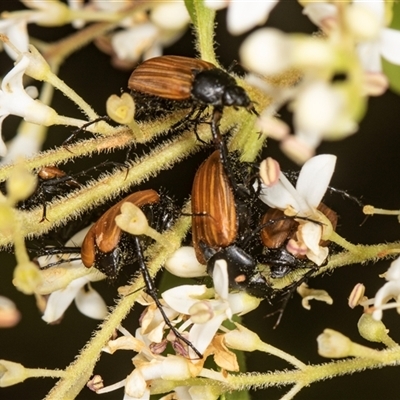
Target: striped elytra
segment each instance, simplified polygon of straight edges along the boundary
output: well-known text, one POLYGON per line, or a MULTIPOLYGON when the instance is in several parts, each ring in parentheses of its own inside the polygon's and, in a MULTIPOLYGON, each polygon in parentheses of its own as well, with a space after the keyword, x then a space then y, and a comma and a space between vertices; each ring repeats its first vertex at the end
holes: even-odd
POLYGON ((138 92, 171 100, 187 100, 191 98, 193 84, 196 74, 204 70, 217 69, 214 65, 208 62, 198 59, 179 56, 161 56, 146 60, 133 71, 128 82, 128 87, 133 90, 138 92))
POLYGON ((202 242, 208 247, 216 250, 230 245, 235 241, 237 234, 237 214, 234 194, 224 171, 224 168, 220 158, 220 150, 215 150, 209 158, 205 160, 199 168, 195 176, 192 189, 192 233, 193 243, 198 261, 204 264, 206 263, 203 253, 198 244, 202 242))
MULTIPOLYGON (((104 213, 90 229, 86 235, 81 248, 81 257, 83 264, 87 267, 98 266, 96 262, 98 255, 110 253, 117 249, 120 241, 121 234, 121 230, 117 225, 114 218, 119 215, 122 204, 129 202, 134 204, 139 207, 150 204, 158 203, 160 198, 157 192, 151 189, 147 190, 139 191, 129 195, 113 206, 104 213)), ((109 266, 111 270, 115 266, 109 266)))

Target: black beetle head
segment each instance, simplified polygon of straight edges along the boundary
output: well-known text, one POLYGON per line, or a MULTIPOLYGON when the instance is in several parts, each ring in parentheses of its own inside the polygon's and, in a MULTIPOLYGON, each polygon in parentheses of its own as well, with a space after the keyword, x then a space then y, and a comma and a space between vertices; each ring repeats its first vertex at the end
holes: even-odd
POLYGON ((230 106, 243 107, 247 108, 250 106, 251 102, 246 92, 242 87, 235 85, 233 86, 229 86, 225 88, 223 95, 223 105, 226 106, 230 106))

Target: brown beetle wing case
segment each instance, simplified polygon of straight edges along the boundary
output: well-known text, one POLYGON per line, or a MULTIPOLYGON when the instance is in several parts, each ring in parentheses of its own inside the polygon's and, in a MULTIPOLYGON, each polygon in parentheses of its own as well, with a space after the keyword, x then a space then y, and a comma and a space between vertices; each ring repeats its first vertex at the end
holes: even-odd
MULTIPOLYGON (((285 217, 284 212, 278 209, 271 208, 264 215, 261 222, 263 224, 267 224, 270 222, 272 223, 261 230, 261 238, 265 247, 272 249, 281 247, 287 240, 291 239, 293 234, 297 228, 298 224, 293 218, 285 217)), ((337 214, 323 203, 320 203, 317 209, 325 215, 330 221, 334 230, 336 229, 337 221, 337 214)), ((322 241, 321 239, 320 246, 327 246, 330 241, 322 241)))
POLYGON ((157 203, 160 199, 158 194, 156 191, 149 189, 150 190, 139 191, 129 195, 116 204, 104 213, 88 232, 82 244, 81 253, 82 262, 87 267, 91 267, 95 262, 96 252, 96 248, 103 253, 108 253, 117 247, 120 239, 121 231, 115 222, 115 218, 120 212, 121 206, 126 202, 130 202, 139 207, 148 204, 157 203))
POLYGON ((132 73, 129 79, 128 86, 131 89, 145 94, 157 96, 165 99, 176 100, 186 100, 190 98, 192 86, 196 71, 217 68, 212 64, 199 59, 177 56, 161 56, 147 60, 138 66, 132 73))
POLYGON ((269 225, 264 227, 261 231, 261 238, 263 243, 265 247, 273 249, 281 247, 288 239, 290 239, 293 233, 297 229, 298 223, 292 218, 286 218, 284 212, 279 209, 271 208, 264 215, 261 222, 262 225, 270 223, 269 225))
POLYGON ((237 234, 237 215, 234 194, 231 188, 220 161, 220 153, 218 149, 201 165, 196 174, 194 179, 192 193, 192 231, 193 243, 198 261, 205 265, 206 261, 199 246, 199 242, 203 242, 209 247, 215 249, 227 247, 233 243, 237 234))

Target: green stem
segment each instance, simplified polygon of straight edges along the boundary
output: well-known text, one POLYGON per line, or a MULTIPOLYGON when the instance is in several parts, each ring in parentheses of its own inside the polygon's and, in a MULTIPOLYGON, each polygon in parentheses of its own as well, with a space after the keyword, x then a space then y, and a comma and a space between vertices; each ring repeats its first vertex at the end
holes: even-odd
POLYGON ((214 49, 214 29, 215 11, 205 7, 204 2, 196 0, 184 0, 191 16, 195 31, 196 37, 196 46, 201 58, 218 66, 214 49))
POLYGON ((258 348, 259 351, 262 351, 270 354, 280 358, 300 369, 302 369, 307 366, 306 365, 295 357, 275 347, 263 342, 262 341, 258 348))
MULTIPOLYGON (((37 222, 41 220, 42 206, 28 212, 21 211, 17 213, 21 227, 21 235, 25 236, 30 235, 40 235, 47 232, 61 223, 71 219, 75 217, 78 218, 82 212, 102 203, 124 192, 143 181, 148 179, 153 176, 157 175, 160 171, 171 168, 174 164, 185 158, 199 149, 200 145, 193 133, 189 132, 169 142, 164 143, 146 155, 130 165, 128 173, 126 169, 120 169, 102 178, 78 191, 72 193, 62 198, 58 198, 47 206, 47 215, 50 221, 45 221, 40 224, 37 222)), ((13 238, 11 234, 5 233, 0 237, 0 246, 4 246, 10 244, 13 238)))
POLYGON ((44 377, 57 378, 63 378, 65 375, 65 371, 61 370, 53 370, 37 368, 36 369, 26 368, 25 369, 25 373, 26 371, 27 378, 40 378, 44 377))

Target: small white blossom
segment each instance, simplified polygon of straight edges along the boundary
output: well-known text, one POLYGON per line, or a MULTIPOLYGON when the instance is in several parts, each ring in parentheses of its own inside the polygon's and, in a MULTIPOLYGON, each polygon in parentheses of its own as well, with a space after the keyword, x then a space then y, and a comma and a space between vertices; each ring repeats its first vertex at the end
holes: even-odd
MULTIPOLYGON (((8 37, 10 41, 20 52, 24 52, 28 51, 29 39, 27 28, 28 19, 25 15, 17 18, 3 19, 0 20, 0 33, 1 33, 8 37)), ((18 55, 9 45, 5 44, 4 48, 7 53, 13 60, 17 59, 18 55)))
POLYGON ((242 315, 252 310, 258 306, 261 300, 253 297, 244 292, 233 293, 229 293, 229 281, 227 268, 227 264, 225 260, 217 260, 214 266, 213 277, 215 288, 215 298, 210 300, 208 290, 205 285, 185 285, 173 288, 163 293, 162 296, 166 303, 173 309, 185 315, 190 315, 190 319, 186 323, 187 326, 193 324, 189 333, 189 340, 200 353, 203 353, 211 342, 223 321, 227 319, 231 319, 233 314, 237 314, 242 315))
POLYGON ((357 45, 356 50, 363 69, 366 74, 365 82, 367 93, 371 95, 380 95, 387 89, 387 79, 382 71, 382 66, 381 57, 396 65, 400 65, 400 54, 398 50, 400 45, 400 31, 386 27, 385 14, 385 2, 381 0, 370 2, 358 2, 348 5, 345 9, 344 14, 339 14, 336 5, 324 2, 310 3, 304 8, 304 14, 308 15, 313 22, 327 32, 333 27, 337 28, 339 15, 344 15, 347 28, 352 35, 357 45), (371 85, 371 78, 375 83, 371 85))
POLYGON ((280 0, 259 1, 250 3, 244 0, 239 1, 235 0, 205 0, 205 5, 210 8, 217 10, 228 6, 227 19, 227 27, 229 32, 234 35, 239 35, 244 33, 258 25, 262 25, 267 21, 269 14, 278 2, 280 0))
POLYGON ((392 262, 385 276, 385 277, 388 282, 383 285, 376 294, 374 304, 374 310, 372 315, 375 320, 382 320, 382 310, 386 308, 391 308, 395 307, 400 314, 400 258, 399 258, 392 262), (395 303, 388 303, 390 299, 395 299, 395 303))
POLYGON ((97 42, 99 47, 113 57, 112 62, 118 67, 126 69, 130 69, 141 60, 145 60, 151 58, 162 55, 163 48, 170 45, 179 39, 188 27, 190 22, 190 18, 183 1, 171 2, 154 2, 149 10, 148 16, 142 14, 141 18, 133 18, 124 20, 121 25, 121 29, 117 31, 97 42))
MULTIPOLYGON (((103 319, 107 314, 107 306, 97 291, 92 288, 90 283, 104 279, 104 275, 94 268, 87 269, 80 260, 68 261, 68 258, 62 265, 50 267, 41 271, 43 283, 36 288, 36 293, 42 295, 50 293, 42 319, 48 323, 54 322, 59 319, 74 300, 77 307, 81 313, 91 318, 98 319, 103 319)), ((80 245, 85 233, 88 228, 75 234, 66 244, 66 246, 75 246, 80 245)), ((49 263, 60 259, 55 256, 50 257, 43 256, 38 261, 44 266, 49 263)))
POLYGON ((251 34, 245 39, 240 49, 240 55, 241 61, 245 67, 254 72, 263 75, 272 75, 280 73, 291 67, 292 62, 291 58, 292 46, 289 36, 277 29, 271 28, 262 28, 251 34))
MULTIPOLYGON (((301 170, 295 188, 284 174, 280 171, 279 181, 275 185, 267 186, 261 182, 261 188, 260 199, 270 207, 282 210, 287 214, 296 217, 303 217, 318 221, 323 221, 322 225, 316 223, 311 221, 298 219, 299 226, 297 234, 300 248, 304 244, 306 248, 305 255, 312 261, 318 265, 322 264, 328 255, 328 248, 318 245, 324 234, 325 225, 328 221, 317 208, 321 201, 327 189, 335 168, 336 156, 326 154, 313 157, 305 163, 301 170)), ((288 252, 292 249, 288 247, 288 252)))
MULTIPOLYGON (((57 115, 54 109, 44 104, 38 100, 34 100, 25 90, 23 86, 23 77, 26 70, 30 65, 30 59, 27 55, 23 54, 16 63, 15 67, 5 76, 1 84, 0 97, 0 125, 6 116, 13 115, 19 116, 30 122, 48 126, 52 124, 57 115)), ((0 140, 0 156, 4 156, 7 150, 3 140, 0 140)))

